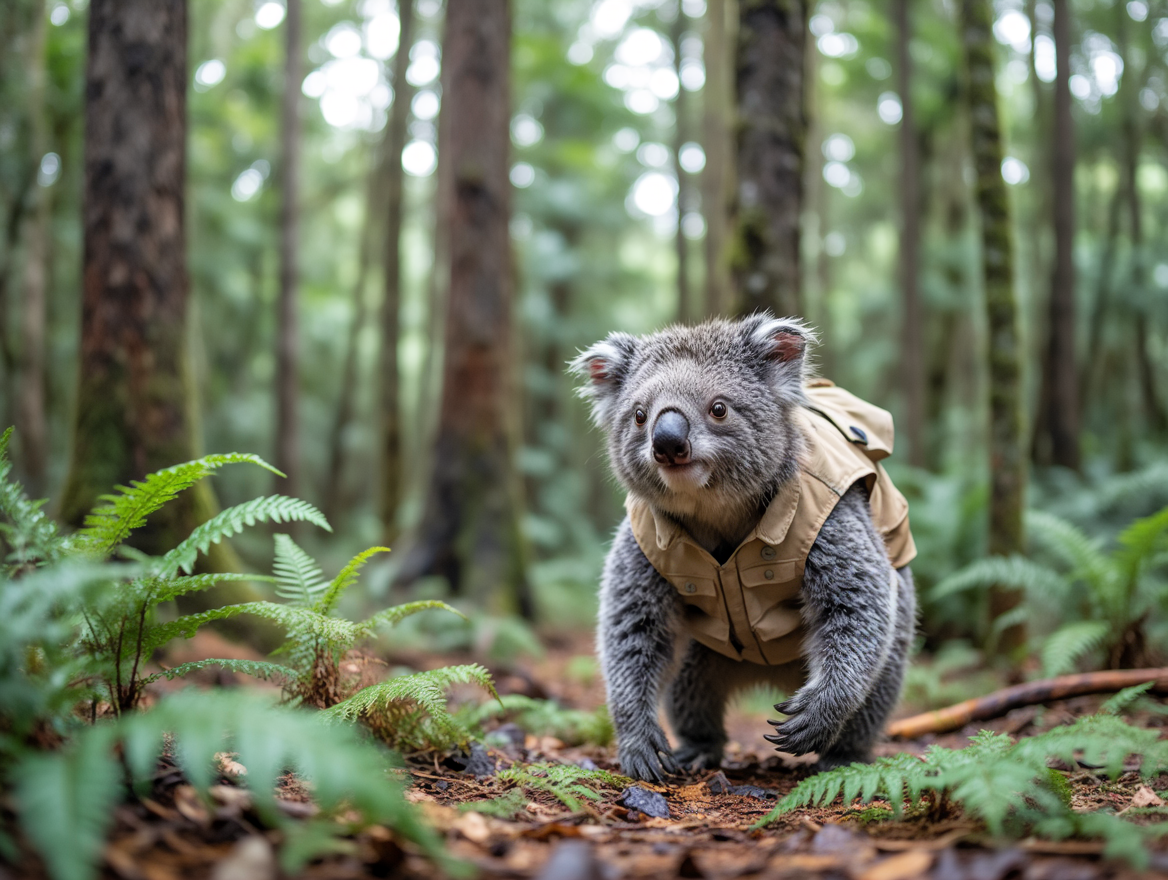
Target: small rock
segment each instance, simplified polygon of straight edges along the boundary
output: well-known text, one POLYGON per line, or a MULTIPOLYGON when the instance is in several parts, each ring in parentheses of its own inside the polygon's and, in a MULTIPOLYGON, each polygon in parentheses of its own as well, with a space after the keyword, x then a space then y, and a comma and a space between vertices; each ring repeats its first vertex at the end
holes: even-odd
POLYGON ((470 755, 462 772, 479 777, 495 776, 496 772, 496 765, 495 761, 481 744, 472 743, 470 749, 470 755))
POLYGON ((670 818, 670 813, 668 805, 663 795, 634 785, 626 789, 618 801, 631 811, 635 810, 648 816, 658 818, 670 818))
POLYGON ((718 771, 706 784, 712 794, 718 795, 731 792, 733 787, 725 775, 722 771, 718 771))
POLYGON ((744 785, 734 786, 729 789, 731 794, 761 799, 777 799, 777 794, 773 791, 756 786, 746 784, 744 785))
POLYGON ((434 783, 434 787, 439 791, 445 792, 450 788, 450 784, 447 780, 441 780, 434 783))

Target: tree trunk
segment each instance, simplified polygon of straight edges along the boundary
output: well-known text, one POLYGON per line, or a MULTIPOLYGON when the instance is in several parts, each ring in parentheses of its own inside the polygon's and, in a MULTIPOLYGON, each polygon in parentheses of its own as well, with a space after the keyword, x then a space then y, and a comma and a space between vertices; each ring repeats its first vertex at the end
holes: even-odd
POLYGON ((800 236, 806 120, 804 112, 804 54, 807 26, 804 0, 741 0, 736 58, 737 116, 737 184, 731 264, 735 279, 739 313, 746 314, 765 309, 780 315, 800 314, 800 236))
POLYGON ((443 382, 433 466, 419 535, 398 576, 404 584, 431 573, 446 578, 454 592, 484 599, 492 595, 529 618, 534 612, 527 580, 517 476, 512 462, 514 441, 510 405, 515 393, 512 372, 513 285, 509 234, 510 196, 509 169, 510 10, 508 0, 450 0, 447 7, 442 70, 443 143, 439 167, 439 192, 451 199, 440 215, 448 219, 449 285, 443 360, 443 382))
MULTIPOLYGON (((982 270, 987 318, 990 400, 990 447, 989 552, 993 555, 1009 555, 1023 551, 1023 513, 1025 501, 1026 465, 1023 448, 1021 357, 1013 276, 1013 254, 1008 193, 1001 172, 1003 152, 994 75, 994 45, 989 0, 961 0, 961 28, 967 70, 971 147, 976 173, 976 195, 981 218, 982 270)), ((995 586, 990 593, 990 613, 995 619, 1022 601, 1019 592, 995 586)), ((1008 627, 998 643, 1008 652, 1015 651, 1025 642, 1025 626, 1008 627)))
POLYGON ((388 542, 397 535, 397 514, 402 492, 400 376, 398 358, 402 274, 400 241, 402 228, 403 174, 401 159, 413 91, 405 77, 412 43, 414 17, 413 0, 400 0, 399 9, 401 27, 398 52, 395 57, 393 71, 395 96, 387 126, 386 159, 388 163, 384 265, 384 296, 381 312, 381 342, 379 363, 380 471, 381 478, 380 509, 382 525, 388 542))
MULTIPOLYGON (((198 452, 194 433, 196 402, 188 356, 186 322, 189 283, 186 262, 184 208, 187 67, 186 60, 187 7, 184 0, 91 0, 88 12, 84 163, 82 308, 78 390, 69 473, 62 499, 61 518, 78 526, 103 493, 156 470, 195 458, 198 452)), ((170 549, 219 509, 209 483, 203 481, 160 509, 134 537, 134 546, 157 555, 170 549)), ((259 597, 248 584, 227 584, 192 596, 180 606, 192 611, 259 597)), ((227 543, 214 544, 201 565, 207 571, 241 570, 239 561, 227 543)), ((223 628, 241 635, 257 636, 255 626, 243 623, 223 628)), ((261 628, 260 641, 270 632, 261 628)))
POLYGON ((1068 0, 1054 0, 1054 39, 1057 53, 1052 154, 1052 200, 1055 255, 1048 306, 1047 341, 1043 366, 1041 402, 1043 407, 1040 423, 1044 437, 1038 437, 1039 458, 1077 471, 1080 465, 1078 375, 1075 346, 1076 318, 1075 270, 1073 256, 1075 221, 1074 181, 1075 147, 1069 82, 1071 45, 1068 0))
POLYGON ((922 468, 927 464, 924 417, 926 394, 924 356, 924 325, 919 287, 920 212, 918 143, 911 89, 912 79, 910 40, 909 0, 893 0, 897 32, 898 87, 903 108, 900 126, 901 178, 900 194, 901 202, 900 274, 902 287, 902 331, 901 380, 904 391, 906 433, 909 443, 908 462, 922 468))
POLYGON ((299 111, 301 84, 301 0, 286 0, 284 87, 282 101, 280 189, 281 194, 279 287, 277 297, 276 416, 276 439, 275 464, 288 478, 279 482, 279 491, 296 497, 300 491, 300 452, 298 414, 298 378, 299 356, 298 325, 298 187, 301 126, 299 111))
POLYGON ((1081 368, 1080 387, 1080 412, 1086 412, 1096 375, 1100 372, 1103 360, 1103 330, 1107 323, 1112 304, 1113 281, 1112 277, 1119 234, 1121 210, 1124 196, 1124 186, 1117 186, 1109 204, 1103 243, 1098 263, 1099 267, 1095 294, 1090 318, 1087 356, 1081 368))
POLYGON ((726 259, 728 165, 731 157, 729 122, 729 110, 731 103, 727 45, 727 6, 735 0, 708 0, 703 48, 706 79, 702 90, 703 112, 703 145, 707 161, 701 179, 702 208, 706 226, 704 249, 705 261, 705 296, 704 313, 708 315, 725 314, 730 308, 730 287, 726 259))
POLYGON ((675 233, 675 251, 677 263, 677 272, 678 320, 684 324, 691 323, 700 317, 704 311, 695 301, 690 282, 688 260, 689 247, 683 228, 684 217, 691 204, 691 182, 688 174, 682 169, 680 157, 682 148, 687 141, 688 125, 688 102, 685 88, 680 85, 682 60, 681 45, 688 20, 679 1, 670 33, 679 88, 674 103, 675 126, 674 149, 674 162, 678 188, 677 199, 677 221, 675 233))
MULTIPOLYGON (((30 495, 35 498, 44 491, 47 438, 45 403, 45 325, 51 239, 52 189, 44 186, 34 186, 31 190, 33 201, 31 221, 27 226, 21 326, 19 383, 15 423, 21 456, 21 469, 30 495)), ((47 16, 43 1, 34 4, 34 19, 27 71, 28 110, 31 135, 29 160, 33 168, 37 168, 48 149, 48 109, 45 101, 47 16)))

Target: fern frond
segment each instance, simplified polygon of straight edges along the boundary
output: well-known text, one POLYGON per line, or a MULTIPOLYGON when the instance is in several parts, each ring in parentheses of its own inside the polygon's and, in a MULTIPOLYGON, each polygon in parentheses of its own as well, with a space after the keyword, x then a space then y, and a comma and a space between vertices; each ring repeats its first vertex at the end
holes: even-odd
POLYGON ((88 549, 95 554, 106 555, 125 540, 131 532, 144 524, 148 516, 186 489, 225 465, 235 463, 251 463, 282 476, 280 472, 257 456, 249 454, 229 453, 211 455, 155 472, 141 481, 132 481, 131 486, 116 486, 117 494, 102 495, 100 499, 106 503, 96 508, 86 517, 85 525, 80 534, 88 549))
POLYGON ((525 731, 538 736, 552 736, 570 745, 578 745, 589 743, 605 746, 611 742, 615 735, 614 727, 606 707, 602 706, 594 710, 568 709, 551 700, 537 700, 517 693, 500 696, 499 703, 488 702, 467 711, 470 726, 478 727, 488 719, 506 715, 525 731))
POLYGON ((491 675, 479 663, 443 668, 400 676, 366 687, 348 699, 326 710, 324 714, 339 718, 355 719, 375 716, 387 712, 401 716, 405 710, 404 722, 396 733, 403 744, 420 748, 438 748, 467 743, 471 733, 447 708, 447 691, 453 684, 478 684, 498 700, 491 675), (419 709, 429 721, 429 729, 418 736, 417 716, 411 721, 408 714, 419 709))
POLYGON ((16 803, 23 829, 44 860, 54 880, 91 880, 96 874, 96 862, 104 846, 106 832, 113 818, 113 808, 121 798, 121 771, 112 754, 112 729, 103 726, 89 729, 64 751, 27 757, 15 767, 13 772, 16 803))
POLYGON ((362 630, 350 621, 321 615, 309 609, 269 602, 260 601, 226 606, 201 613, 183 616, 175 620, 149 627, 144 634, 144 651, 149 652, 175 638, 191 638, 201 626, 213 621, 229 619, 241 614, 253 614, 274 621, 289 630, 296 630, 318 639, 338 650, 348 650, 362 634, 362 630))
POLYGON ((581 809, 581 798, 598 801, 602 796, 596 789, 601 787, 620 788, 632 783, 631 779, 599 770, 586 770, 575 765, 543 763, 528 765, 517 764, 498 773, 497 777, 500 781, 513 783, 520 789, 545 791, 553 795, 566 807, 574 812, 581 809))
POLYGON ((326 590, 328 585, 321 570, 314 559, 294 542, 291 537, 285 534, 276 534, 275 539, 275 559, 272 567, 276 578, 275 594, 301 608, 310 609, 326 590))
POLYGON ((1111 696, 1100 706, 1099 713, 1109 715, 1118 715, 1134 704, 1148 691, 1156 684, 1153 680, 1145 683, 1123 689, 1111 696))
POLYGON ((1070 585, 1068 581, 1052 569, 1020 556, 990 557, 975 561, 940 581, 929 593, 930 601, 936 601, 954 594, 975 589, 988 589, 995 586, 1018 589, 1035 596, 1064 597, 1069 591, 1070 585))
POLYGON ((1029 511, 1026 517, 1027 531, 1033 541, 1049 550, 1071 569, 1071 579, 1080 578, 1092 584, 1105 576, 1110 566, 1108 559, 1100 548, 1101 542, 1090 537, 1080 529, 1066 520, 1049 513, 1038 511, 1029 511))
POLYGON ((180 571, 191 573, 199 553, 206 553, 210 546, 243 531, 247 527, 264 522, 285 522, 300 521, 309 522, 331 532, 331 527, 322 513, 308 502, 286 496, 274 495, 253 500, 224 510, 194 529, 189 537, 164 556, 160 564, 160 575, 165 577, 173 575, 180 571))
POLYGON ((270 662, 239 659, 207 659, 182 664, 151 675, 142 680, 143 686, 163 678, 172 680, 202 669, 214 667, 267 680, 282 681, 295 681, 298 676, 296 671, 288 667, 270 662))
POLYGON ((58 535, 58 526, 43 512, 44 501, 30 500, 19 483, 11 478, 12 466, 7 453, 13 430, 10 426, 0 437, 0 514, 9 522, 0 524, 0 534, 9 548, 8 560, 18 569, 58 559, 68 541, 58 535))
POLYGON ((426 610, 439 609, 451 612, 465 619, 469 619, 462 612, 444 602, 436 600, 421 600, 392 607, 372 616, 360 625, 368 631, 372 632, 382 625, 394 625, 406 618, 426 610))
POLYGON ((275 582, 271 576, 236 573, 212 573, 206 574, 164 578, 154 577, 140 579, 131 583, 125 590, 127 597, 147 601, 153 605, 172 600, 184 595, 209 589, 221 582, 275 582))
POLYGON ((1111 633, 1111 626, 1107 621, 1091 620, 1081 620, 1063 626, 1046 638, 1041 649, 1041 657, 1044 676, 1051 677, 1060 675, 1073 669, 1079 659, 1084 655, 1100 646, 1111 633))
POLYGON ((1117 537, 1119 548, 1113 556, 1121 579, 1126 586, 1134 587, 1142 572, 1151 562, 1168 544, 1168 507, 1157 513, 1134 521, 1117 537))
POLYGON ((315 610, 323 614, 331 613, 340 597, 356 580, 360 570, 371 557, 377 554, 390 552, 390 548, 381 546, 374 546, 353 557, 342 569, 329 585, 327 589, 317 602, 315 610))

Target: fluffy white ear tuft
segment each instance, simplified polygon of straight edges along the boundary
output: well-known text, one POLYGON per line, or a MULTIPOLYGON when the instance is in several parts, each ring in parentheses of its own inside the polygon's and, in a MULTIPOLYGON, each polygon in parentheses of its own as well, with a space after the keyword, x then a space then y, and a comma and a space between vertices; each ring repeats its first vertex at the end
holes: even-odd
POLYGON ((617 332, 583 351, 569 363, 569 372, 588 379, 578 390, 579 395, 592 403, 592 420, 602 428, 606 426, 608 418, 628 374, 636 347, 636 338, 628 334, 617 332))
POLYGON ((769 314, 763 313, 745 319, 749 336, 749 343, 762 358, 773 376, 773 383, 779 390, 801 398, 803 385, 809 372, 808 353, 818 340, 814 331, 798 318, 776 318, 769 314))

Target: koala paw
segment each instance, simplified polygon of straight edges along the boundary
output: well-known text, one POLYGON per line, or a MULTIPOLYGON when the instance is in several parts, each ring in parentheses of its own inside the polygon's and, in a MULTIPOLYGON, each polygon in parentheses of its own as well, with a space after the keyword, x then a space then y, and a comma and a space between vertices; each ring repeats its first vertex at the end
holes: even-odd
POLYGON ((649 782, 660 783, 669 775, 680 775, 680 769, 674 758, 668 742, 663 731, 659 727, 655 727, 643 735, 633 738, 622 739, 619 748, 619 759, 622 773, 632 778, 649 782))
POLYGON ((673 752, 673 757, 683 770, 694 771, 709 769, 718 769, 721 765, 723 754, 723 747, 721 743, 705 742, 696 742, 694 743, 684 743, 673 752))
POLYGON ((767 722, 776 728, 775 733, 764 738, 776 745, 777 749, 795 755, 800 755, 812 752, 822 754, 828 750, 841 732, 846 714, 825 705, 825 701, 800 693, 774 708, 790 717, 781 722, 773 721, 767 722))

